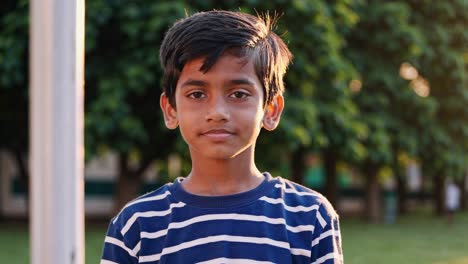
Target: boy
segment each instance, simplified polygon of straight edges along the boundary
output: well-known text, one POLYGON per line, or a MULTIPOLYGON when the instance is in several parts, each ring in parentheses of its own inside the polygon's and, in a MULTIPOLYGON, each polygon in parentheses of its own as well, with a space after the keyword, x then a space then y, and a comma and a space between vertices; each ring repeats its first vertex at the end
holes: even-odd
POLYGON ((283 108, 283 76, 292 57, 286 45, 272 30, 272 23, 268 17, 263 19, 239 12, 211 11, 198 13, 177 22, 167 32, 160 50, 161 63, 164 70, 163 91, 160 101, 167 128, 174 129, 178 127, 189 148, 193 168, 187 177, 178 179, 127 204, 109 225, 101 263, 338 263, 342 263, 341 242, 337 216, 332 207, 325 198, 316 192, 282 178, 259 172, 254 161, 255 143, 261 129, 274 130, 278 124, 283 108))

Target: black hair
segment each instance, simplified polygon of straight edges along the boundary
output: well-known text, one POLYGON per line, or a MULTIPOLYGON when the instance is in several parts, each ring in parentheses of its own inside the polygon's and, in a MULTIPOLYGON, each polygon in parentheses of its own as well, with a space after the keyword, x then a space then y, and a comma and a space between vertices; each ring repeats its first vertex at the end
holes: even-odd
POLYGON ((169 103, 174 107, 176 106, 175 97, 175 91, 180 74, 184 66, 188 61, 204 56, 205 60, 199 71, 207 72, 225 52, 230 51, 234 56, 252 58, 257 76, 262 83, 264 92, 264 104, 270 103, 274 97, 284 91, 283 77, 285 73, 292 56, 288 48, 281 38, 271 30, 276 21, 267 14, 262 17, 239 12, 215 10, 206 12, 200 12, 179 20, 167 31, 160 49, 160 59, 164 74, 162 84, 164 92, 169 99, 169 103))

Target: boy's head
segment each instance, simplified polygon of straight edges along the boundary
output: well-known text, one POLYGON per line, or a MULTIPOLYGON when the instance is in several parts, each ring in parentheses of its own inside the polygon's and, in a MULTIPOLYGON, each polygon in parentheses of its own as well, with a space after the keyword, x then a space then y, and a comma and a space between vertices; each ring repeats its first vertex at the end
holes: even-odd
POLYGON ((200 71, 207 72, 226 51, 239 58, 248 58, 252 60, 258 79, 262 82, 263 90, 264 105, 271 103, 275 96, 282 93, 284 89, 283 77, 292 56, 286 45, 279 36, 272 31, 273 21, 267 16, 262 18, 239 12, 223 11, 211 11, 198 13, 178 21, 168 30, 160 49, 160 61, 164 71, 163 82, 163 90, 172 106, 176 108, 175 91, 180 75, 187 62, 200 58, 205 58, 200 71))

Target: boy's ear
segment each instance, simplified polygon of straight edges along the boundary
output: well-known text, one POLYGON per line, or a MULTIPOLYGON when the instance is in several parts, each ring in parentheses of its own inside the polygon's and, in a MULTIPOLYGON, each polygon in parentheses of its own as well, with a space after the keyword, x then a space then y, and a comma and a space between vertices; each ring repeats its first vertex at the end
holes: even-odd
POLYGON ((271 131, 275 129, 278 126, 280 119, 284 106, 284 100, 283 95, 279 94, 274 97, 274 98, 271 103, 270 103, 266 106, 263 120, 262 124, 265 129, 271 131))
POLYGON ((162 93, 160 97, 160 106, 162 110, 164 117, 166 127, 170 129, 176 129, 178 126, 178 122, 176 109, 169 103, 169 99, 166 95, 165 93, 162 93))

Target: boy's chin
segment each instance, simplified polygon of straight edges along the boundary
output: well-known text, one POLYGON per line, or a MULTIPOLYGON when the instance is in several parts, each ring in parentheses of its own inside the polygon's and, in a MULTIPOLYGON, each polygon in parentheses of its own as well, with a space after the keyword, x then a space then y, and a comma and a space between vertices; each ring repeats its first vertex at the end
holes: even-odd
POLYGON ((207 153, 207 154, 203 156, 207 159, 215 160, 221 162, 229 161, 230 160, 235 159, 238 155, 237 153, 221 152, 215 152, 213 153, 207 153))
POLYGON ((242 156, 247 154, 245 150, 236 150, 228 149, 230 150, 219 148, 218 150, 216 147, 212 147, 211 149, 203 151, 202 153, 196 153, 192 152, 191 155, 194 159, 193 155, 196 155, 204 159, 216 160, 217 161, 221 162, 225 162, 236 159, 242 156))

